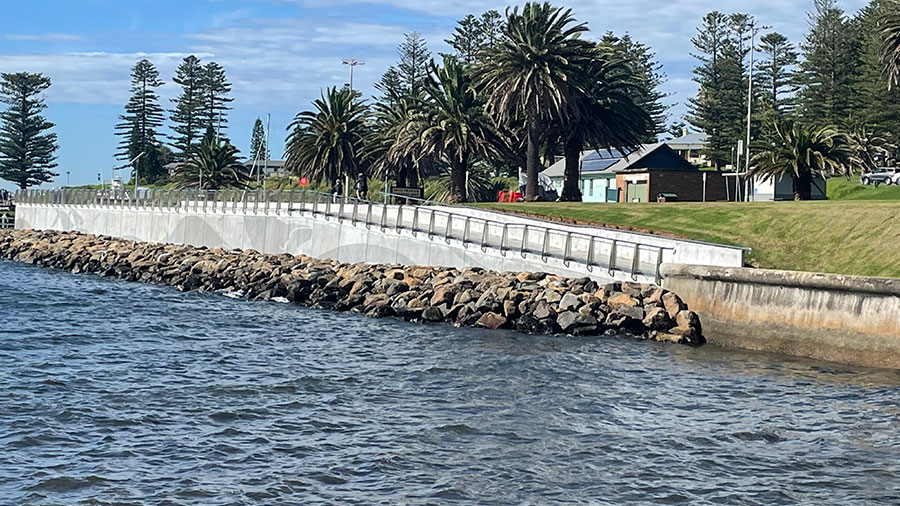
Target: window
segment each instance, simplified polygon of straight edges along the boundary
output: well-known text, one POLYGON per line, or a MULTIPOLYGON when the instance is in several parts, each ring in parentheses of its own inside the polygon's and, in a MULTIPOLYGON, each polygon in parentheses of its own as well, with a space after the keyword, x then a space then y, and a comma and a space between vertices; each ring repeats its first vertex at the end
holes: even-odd
POLYGON ((593 196, 594 194, 594 179, 591 179, 589 185, 589 196, 593 196))

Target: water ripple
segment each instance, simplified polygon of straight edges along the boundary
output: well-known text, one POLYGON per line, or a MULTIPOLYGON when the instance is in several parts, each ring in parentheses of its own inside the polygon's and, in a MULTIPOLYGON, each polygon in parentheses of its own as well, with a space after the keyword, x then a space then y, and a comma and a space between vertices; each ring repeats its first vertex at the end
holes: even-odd
POLYGON ((281 303, 249 303, 215 294, 181 293, 168 288, 0 263, 0 504, 324 504, 843 504, 895 504, 900 494, 900 374, 708 347, 698 349, 624 340, 526 336, 509 332, 420 325, 301 308, 281 303))

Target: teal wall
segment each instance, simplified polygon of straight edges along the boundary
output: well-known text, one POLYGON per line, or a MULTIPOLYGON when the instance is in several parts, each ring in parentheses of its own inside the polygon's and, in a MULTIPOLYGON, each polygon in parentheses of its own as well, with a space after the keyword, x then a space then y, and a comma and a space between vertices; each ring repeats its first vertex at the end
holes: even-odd
MULTIPOLYGON (((588 174, 583 174, 580 181, 580 188, 582 192, 582 200, 585 202, 607 202, 606 197, 606 192, 607 188, 615 188, 615 177, 604 177, 588 174)), ((559 194, 562 195, 563 177, 552 177, 553 184, 559 194)))

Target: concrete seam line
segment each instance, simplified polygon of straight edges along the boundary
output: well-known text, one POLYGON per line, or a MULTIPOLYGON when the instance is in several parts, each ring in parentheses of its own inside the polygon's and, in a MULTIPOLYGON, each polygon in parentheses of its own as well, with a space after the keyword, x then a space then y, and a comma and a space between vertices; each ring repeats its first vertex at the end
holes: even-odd
POLYGON ((900 296, 900 279, 890 278, 882 278, 796 271, 768 270, 745 268, 723 268, 711 266, 701 266, 682 264, 662 264, 660 271, 664 279, 675 278, 686 278, 748 284, 757 284, 795 288, 807 288, 836 291, 865 293, 886 296, 900 296))

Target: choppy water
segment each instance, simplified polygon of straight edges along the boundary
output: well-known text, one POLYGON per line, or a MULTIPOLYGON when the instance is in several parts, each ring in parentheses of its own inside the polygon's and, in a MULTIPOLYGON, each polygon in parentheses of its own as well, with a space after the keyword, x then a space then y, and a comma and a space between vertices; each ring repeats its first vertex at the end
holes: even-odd
POLYGON ((863 504, 900 503, 900 373, 869 371, 707 347, 700 349, 615 339, 568 339, 401 323, 272 303, 256 303, 0 262, 0 504, 672 504, 863 504))

